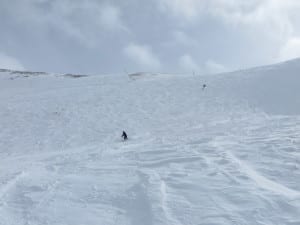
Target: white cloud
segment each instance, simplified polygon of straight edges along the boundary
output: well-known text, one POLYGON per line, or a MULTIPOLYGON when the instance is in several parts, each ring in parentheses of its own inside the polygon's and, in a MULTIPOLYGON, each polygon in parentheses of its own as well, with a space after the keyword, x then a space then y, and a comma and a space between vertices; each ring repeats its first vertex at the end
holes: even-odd
POLYGON ((179 64, 181 68, 184 72, 206 74, 211 74, 220 73, 228 71, 228 69, 224 66, 212 60, 208 60, 203 63, 200 63, 196 62, 192 56, 188 54, 183 54, 179 59, 179 64))
MULTIPOLYGON (((300 14, 298 13, 300 10, 300 0, 213 0, 157 0, 159 7, 165 14, 174 16, 181 25, 182 20, 187 24, 196 25, 204 18, 212 18, 219 23, 231 28, 235 28, 238 33, 246 32, 248 37, 255 41, 254 38, 257 37, 257 46, 260 42, 271 43, 274 47, 274 52, 269 50, 269 56, 265 60, 265 62, 276 58, 276 50, 281 56, 281 58, 288 58, 290 57, 285 55, 298 56, 298 50, 293 50, 290 48, 295 48, 296 42, 294 37, 300 35, 300 14), (256 34, 262 34, 259 36, 256 34)), ((186 41, 184 36, 177 34, 177 39, 182 42, 186 41)))
POLYGON ((285 61, 291 59, 300 57, 300 38, 294 37, 290 39, 289 39, 285 45, 281 48, 279 55, 279 60, 281 61, 285 61))
POLYGON ((297 0, 247 0, 249 1, 241 0, 171 0, 158 0, 158 4, 160 9, 165 12, 166 11, 179 18, 191 22, 200 18, 204 14, 215 16, 221 19, 227 19, 232 21, 230 22, 241 23, 250 23, 263 22, 268 20, 272 20, 277 17, 284 18, 289 16, 288 12, 292 10, 296 11, 296 9, 300 7, 300 2, 297 0))
POLYGON ((209 60, 205 62, 205 68, 206 72, 210 74, 221 73, 228 71, 228 69, 224 66, 212 60, 209 60))
POLYGON ((255 0, 249 1, 233 0, 229 1, 232 3, 236 2, 238 4, 229 4, 223 0, 214 1, 210 10, 211 14, 218 18, 222 19, 226 23, 232 24, 240 27, 246 29, 251 29, 255 32, 260 31, 276 40, 281 41, 281 42, 286 40, 286 38, 290 37, 297 28, 296 24, 297 20, 291 16, 291 12, 296 8, 300 9, 299 1, 297 2, 293 0, 281 1, 283 0, 260 0, 262 1, 255 0))
POLYGON ((184 55, 179 58, 179 64, 182 69, 186 72, 197 72, 201 71, 201 69, 197 62, 189 55, 187 54, 184 55))
POLYGON ((267 32, 274 32, 271 34, 280 38, 285 38, 291 35, 295 30, 299 30, 298 22, 300 18, 297 13, 300 9, 300 0, 247 0, 249 1, 241 0, 164 0, 160 0, 158 4, 159 4, 161 10, 169 12, 180 20, 184 20, 187 22, 194 22, 200 19, 204 15, 208 15, 214 17, 220 21, 238 26, 246 26, 256 28, 260 28, 267 32))
POLYGON ((3 53, 0 53, 0 68, 4 69, 21 70, 25 70, 24 66, 16 59, 3 53))
POLYGON ((124 52, 128 58, 135 62, 141 66, 145 69, 157 69, 161 68, 161 63, 152 51, 151 48, 145 45, 141 45, 135 44, 131 43, 133 44, 130 44, 126 47, 124 48, 124 52))

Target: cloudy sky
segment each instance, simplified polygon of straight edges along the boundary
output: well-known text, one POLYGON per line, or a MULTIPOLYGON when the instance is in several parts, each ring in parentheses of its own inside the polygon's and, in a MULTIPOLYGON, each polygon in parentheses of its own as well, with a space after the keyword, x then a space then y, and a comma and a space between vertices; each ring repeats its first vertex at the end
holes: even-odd
POLYGON ((300 56, 300 0, 294 0, 0 0, 0 68, 66 73, 64 72, 95 74, 100 74, 144 71, 155 72, 188 73, 194 72, 199 74, 220 72, 279 62, 300 56))

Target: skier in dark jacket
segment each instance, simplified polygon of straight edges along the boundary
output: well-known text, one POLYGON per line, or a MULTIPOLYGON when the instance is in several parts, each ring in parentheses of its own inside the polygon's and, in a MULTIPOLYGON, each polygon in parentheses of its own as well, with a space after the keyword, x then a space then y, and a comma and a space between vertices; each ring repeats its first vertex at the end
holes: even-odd
POLYGON ((128 139, 127 135, 125 131, 124 130, 121 137, 123 137, 124 141, 128 139))

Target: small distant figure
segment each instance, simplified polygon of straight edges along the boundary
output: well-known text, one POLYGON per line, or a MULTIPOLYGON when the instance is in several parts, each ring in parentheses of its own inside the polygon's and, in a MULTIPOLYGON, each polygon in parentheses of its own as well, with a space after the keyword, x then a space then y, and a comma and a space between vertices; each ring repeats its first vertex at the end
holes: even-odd
POLYGON ((208 86, 205 84, 203 84, 202 89, 203 90, 208 86))
POLYGON ((121 137, 123 138, 124 142, 125 141, 128 139, 127 135, 125 131, 124 130, 121 137))

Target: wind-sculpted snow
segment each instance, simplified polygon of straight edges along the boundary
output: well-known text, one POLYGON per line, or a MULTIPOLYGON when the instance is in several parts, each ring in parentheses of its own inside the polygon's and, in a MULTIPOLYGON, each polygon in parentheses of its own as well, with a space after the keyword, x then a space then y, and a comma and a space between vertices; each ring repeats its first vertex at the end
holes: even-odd
POLYGON ((251 224, 282 225, 300 225, 300 116, 299 105, 300 89, 298 89, 300 64, 297 60, 277 65, 232 73, 207 76, 195 76, 139 73, 128 76, 123 75, 107 76, 59 75, 52 74, 17 76, 7 69, 0 72, 0 225, 15 225, 66 224, 75 225, 92 224, 175 225, 251 224), (128 133, 129 141, 123 142, 120 137, 124 129, 128 133), (203 91, 203 84, 208 85, 203 91))

